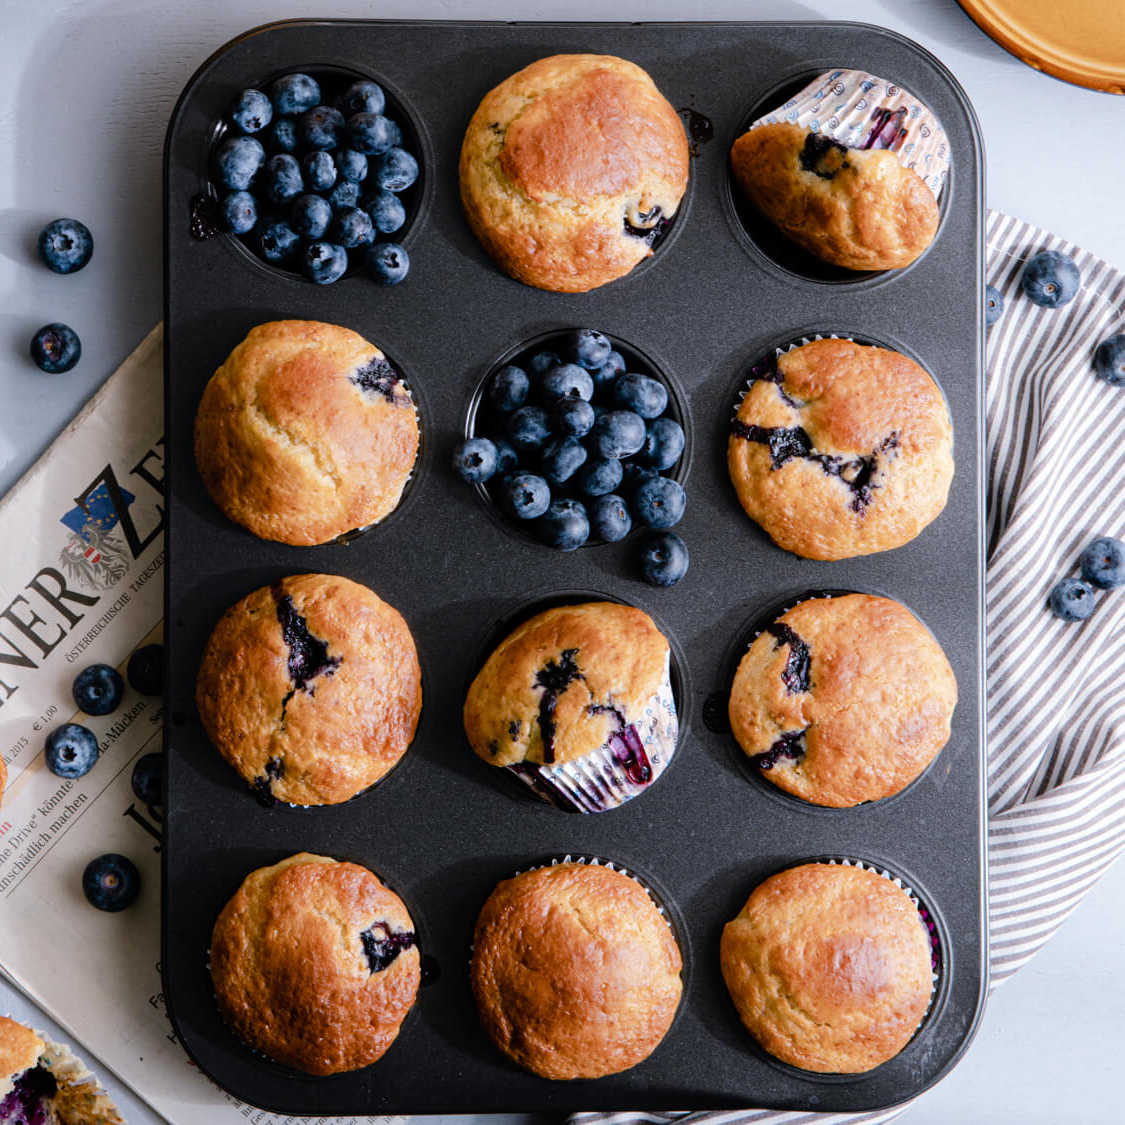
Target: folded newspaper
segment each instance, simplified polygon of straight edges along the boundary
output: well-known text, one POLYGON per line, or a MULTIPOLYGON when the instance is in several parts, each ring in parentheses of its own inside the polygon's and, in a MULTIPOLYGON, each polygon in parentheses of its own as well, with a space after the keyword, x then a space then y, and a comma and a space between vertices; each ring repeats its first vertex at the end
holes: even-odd
MULTIPOLYGON (((142 755, 161 750, 161 704, 129 687, 113 714, 97 717, 77 714, 70 687, 78 670, 92 663, 108 663, 122 672, 135 648, 161 640, 164 566, 162 329, 158 327, 139 346, 0 504, 0 748, 9 774, 0 809, 0 970, 173 1125, 217 1125, 249 1121, 271 1125, 298 1120, 257 1111, 224 1094, 191 1063, 172 1032, 164 1007, 160 971, 160 809, 147 805, 132 790, 132 767, 142 755), (118 914, 94 910, 82 895, 81 876, 87 861, 108 851, 127 855, 141 871, 142 887, 138 902, 118 914), (96 766, 80 779, 64 780, 47 770, 43 752, 46 733, 73 718, 93 730, 101 749, 96 766)), ((399 1119, 380 1117, 363 1121, 388 1123, 399 1119)))

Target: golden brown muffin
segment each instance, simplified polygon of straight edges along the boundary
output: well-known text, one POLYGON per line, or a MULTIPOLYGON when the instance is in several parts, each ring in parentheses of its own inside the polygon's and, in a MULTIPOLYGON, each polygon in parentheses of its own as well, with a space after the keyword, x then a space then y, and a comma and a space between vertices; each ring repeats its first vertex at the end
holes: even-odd
POLYGON ((619 278, 652 253, 651 242, 659 224, 675 215, 687 187, 689 154, 686 136, 678 116, 642 67, 613 56, 585 54, 544 57, 508 78, 485 96, 468 125, 460 155, 461 198, 470 226, 487 251, 509 275, 531 286, 559 292, 584 292, 619 278))
POLYGON ((722 974, 743 1023, 762 1047, 776 1058, 806 1070, 831 1073, 862 1073, 895 1056, 907 1045, 928 1009, 933 988, 930 939, 915 904, 901 888, 872 870, 814 862, 780 872, 761 883, 752 893, 738 916, 724 927, 720 950, 722 974))
POLYGON ((195 459, 206 488, 223 513, 259 537, 295 545, 319 544, 381 520, 396 507, 416 460, 419 444, 418 418, 410 392, 379 349, 348 328, 311 321, 277 321, 255 326, 213 375, 204 391, 195 422, 195 459))
POLYGON ((682 989, 680 951, 672 931, 645 890, 631 877, 602 866, 565 863, 521 874, 498 884, 481 910, 475 929, 470 981, 483 1027, 496 1045, 515 1062, 541 1076, 552 1079, 595 1078, 624 1071, 648 1057, 664 1037, 675 1016, 682 989))
POLYGON ((215 746, 267 804, 275 800, 298 805, 335 804, 347 800, 382 778, 404 755, 413 737, 421 708, 420 670, 413 638, 402 616, 365 586, 335 575, 310 574, 286 578, 272 586, 259 588, 226 611, 208 640, 197 680, 196 702, 203 725, 215 746))
POLYGON ((778 787, 819 806, 846 807, 891 796, 916 779, 947 742, 957 695, 956 679, 942 648, 925 626, 902 605, 887 598, 852 593, 841 597, 807 599, 786 612, 758 636, 740 661, 728 706, 732 732, 751 761, 778 787))
POLYGON ((951 420, 941 390, 925 370, 901 353, 839 339, 819 339, 779 355, 773 368, 757 377, 741 401, 728 443, 728 468, 742 507, 780 546, 806 558, 830 560, 864 555, 899 547, 917 536, 944 509, 953 473, 951 420))
POLYGON ((305 852, 251 872, 217 918, 212 937, 210 968, 218 1004, 225 1019, 245 1042, 278 1061, 316 1076, 366 1067, 380 1058, 392 1044, 415 999, 420 981, 420 959, 412 920, 405 904, 366 867, 305 852))
POLYGON ((773 123, 752 128, 736 140, 731 151, 731 164, 737 183, 750 202, 791 239, 822 260, 853 270, 900 269, 914 261, 931 243, 937 231, 939 216, 935 195, 915 171, 904 166, 893 152, 885 149, 856 150, 794 123, 773 123))

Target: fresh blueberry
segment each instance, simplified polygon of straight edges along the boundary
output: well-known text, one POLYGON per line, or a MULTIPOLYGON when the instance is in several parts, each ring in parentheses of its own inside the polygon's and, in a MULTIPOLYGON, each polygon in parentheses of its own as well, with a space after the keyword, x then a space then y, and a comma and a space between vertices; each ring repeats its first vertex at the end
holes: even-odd
POLYGON ((397 231, 405 224, 406 218, 405 208, 401 200, 391 192, 382 190, 363 199, 363 205, 371 218, 376 230, 383 234, 388 234, 397 231))
POLYGON ((489 403, 499 413, 509 413, 524 405, 529 392, 530 382, 527 374, 520 366, 508 365, 494 373, 489 382, 487 391, 489 403))
MULTIPOLYGON (((586 462, 579 471, 577 478, 578 489, 586 496, 595 497, 606 495, 614 492, 622 482, 623 472, 623 463, 616 459, 594 459, 586 462)), ((593 515, 591 510, 591 520, 593 515)))
POLYGON ((538 449, 545 443, 550 433, 549 419, 546 413, 541 407, 530 405, 521 407, 511 414, 506 424, 507 434, 512 443, 518 450, 527 451, 538 449))
POLYGON ((368 162, 365 155, 349 148, 336 149, 332 154, 332 158, 339 176, 344 179, 358 184, 365 180, 368 173, 368 162))
POLYGON ((679 484, 667 477, 658 476, 641 484, 636 490, 631 500, 631 510, 640 522, 653 529, 664 530, 676 525, 683 516, 686 502, 685 492, 679 484))
POLYGON ((655 419, 663 413, 668 404, 668 393, 664 385, 657 380, 642 374, 626 374, 618 376, 612 387, 612 401, 619 408, 632 411, 645 419, 655 419))
POLYGON ((459 444, 453 452, 452 465, 455 472, 466 482, 472 484, 485 483, 495 474, 498 462, 497 449, 491 440, 481 437, 473 437, 459 444))
POLYGON ((38 252, 43 263, 52 271, 59 274, 69 274, 82 269, 90 260, 93 250, 93 238, 88 228, 77 219, 61 218, 53 221, 43 228, 38 237, 38 252))
POLYGON ((634 412, 623 410, 613 410, 607 412, 597 419, 592 432, 596 451, 599 456, 605 458, 622 458, 631 456, 636 453, 643 447, 646 434, 644 420, 634 412))
POLYGON ((76 332, 66 324, 56 322, 41 327, 33 337, 30 346, 30 356, 40 369, 49 374, 65 373, 73 368, 78 362, 81 356, 81 342, 76 332))
POLYGON ((247 191, 235 191, 224 196, 220 203, 220 218, 224 229, 234 234, 245 234, 252 230, 256 224, 258 218, 257 203, 253 195, 247 191))
POLYGON ((294 201, 290 214, 290 226, 300 237, 314 240, 323 237, 327 230, 332 217, 332 209, 328 202, 318 195, 306 194, 300 196, 294 201))
POLYGON ((1051 591, 1049 597, 1049 604, 1053 613, 1064 621, 1073 622, 1086 619, 1092 614, 1095 607, 1095 596, 1093 587, 1086 582, 1069 576, 1058 582, 1051 591))
POLYGON ((419 173, 419 166, 414 156, 399 147, 393 147, 380 155, 372 162, 370 175, 373 183, 382 189, 396 193, 404 191, 417 180, 419 173))
POLYGON ((300 239, 288 222, 280 218, 272 218, 265 221, 259 230, 258 244, 261 255, 267 261, 276 265, 284 264, 293 258, 299 247, 300 239))
POLYGON ((266 133, 266 144, 273 151, 279 153, 294 153, 298 146, 298 140, 296 122, 290 118, 277 118, 272 123, 266 133))
POLYGON ((139 648, 131 656, 126 667, 126 677, 130 686, 140 694, 148 696, 160 696, 163 691, 163 644, 154 643, 139 648))
POLYGON ((563 398, 574 398, 589 402, 593 394, 593 381, 588 371, 575 364, 564 364, 552 368, 543 376, 539 384, 539 388, 543 401, 549 405, 563 398))
POLYGON ((985 314, 986 326, 990 327, 999 320, 1003 312, 1004 306, 1003 297, 999 290, 992 286, 987 286, 985 296, 985 314))
POLYGON ((225 139, 217 150, 216 161, 221 186, 233 191, 243 191, 247 189, 265 162, 265 149, 255 137, 236 136, 225 139))
POLYGON ((592 429, 595 419, 594 408, 585 400, 572 398, 564 398, 557 401, 552 409, 552 432, 581 438, 592 429))
POLYGON ((268 202, 279 205, 286 203, 300 195, 305 188, 300 166, 294 156, 285 153, 272 156, 266 161, 261 178, 263 194, 268 202))
POLYGON ((342 114, 332 106, 320 105, 303 113, 298 120, 298 135, 305 148, 324 150, 337 148, 345 138, 345 122, 342 114))
POLYGON ((364 155, 375 155, 385 153, 401 141, 401 132, 395 122, 379 114, 370 112, 362 112, 352 115, 348 120, 347 125, 350 147, 364 155))
POLYGON ((1049 308, 1058 308, 1072 300, 1079 290, 1081 279, 1080 271, 1072 259, 1057 251, 1042 251, 1033 257, 1027 264, 1021 278, 1021 287, 1026 296, 1036 305, 1049 308))
POLYGON ((552 502, 546 512, 536 521, 536 532, 541 541, 553 548, 564 551, 572 551, 583 545, 588 539, 590 532, 590 524, 584 504, 572 499, 559 499, 552 502))
POLYGON ((336 165, 331 154, 326 151, 314 150, 305 154, 301 159, 300 167, 309 191, 321 193, 329 191, 337 181, 337 170, 336 165))
POLYGON ((569 359, 587 370, 593 370, 601 367, 608 361, 613 349, 610 340, 601 332, 587 328, 576 330, 568 335, 565 350, 569 359))
POLYGON ((327 241, 315 241, 305 247, 302 257, 303 270, 307 278, 317 284, 331 284, 338 280, 346 272, 348 265, 347 251, 341 246, 327 241))
POLYGON ((72 692, 75 703, 80 710, 89 715, 102 716, 110 713, 119 705, 124 689, 124 682, 119 674, 113 667, 106 664, 95 664, 87 667, 77 674, 73 682, 72 692))
POLYGON ((115 912, 123 910, 135 901, 140 891, 140 874, 134 863, 125 856, 115 853, 107 853, 90 861, 83 872, 82 885, 86 897, 92 906, 102 911, 115 912))
POLYGON ((1101 537, 1091 542, 1081 554, 1080 566, 1083 579, 1100 589, 1111 589, 1125 584, 1125 544, 1119 539, 1108 537, 1101 537))
POLYGON ((613 383, 617 376, 625 371, 626 364, 622 355, 615 350, 610 352, 607 361, 599 367, 592 370, 591 373, 594 380, 596 393, 603 390, 613 383))
POLYGON ((551 501, 550 487, 541 476, 524 472, 510 475, 504 479, 501 489, 501 499, 508 512, 519 519, 536 519, 547 511, 551 501))
POLYGON ((544 350, 537 353, 531 358, 528 364, 528 369, 533 375, 541 377, 546 375, 550 369, 560 365, 561 361, 556 352, 544 350))
POLYGON ((351 181, 341 180, 329 191, 326 198, 333 211, 338 212, 354 209, 358 206, 359 194, 359 186, 351 181))
POLYGON ((271 123, 273 115, 273 108, 268 97, 258 89, 243 90, 230 111, 230 121, 245 134, 257 133, 271 123))
POLYGON ((99 749, 96 737, 87 727, 74 723, 67 723, 51 730, 46 739, 44 757, 48 769, 57 776, 69 779, 82 777, 92 769, 99 756, 99 749))
POLYGON ((619 491, 624 495, 631 497, 639 487, 658 476, 658 471, 650 466, 643 465, 637 460, 623 462, 623 476, 622 485, 619 491))
POLYGON ((689 567, 689 553, 683 541, 676 533, 669 531, 651 531, 642 539, 639 549, 640 571, 642 579, 652 585, 663 587, 671 586, 683 578, 689 567))
POLYGON ((350 85, 340 99, 339 107, 347 118, 359 113, 382 114, 385 107, 385 96, 381 87, 375 82, 368 80, 360 80, 350 85))
POLYGON ((403 281, 409 272, 410 260, 406 250, 399 243, 387 242, 374 245, 366 252, 365 261, 370 275, 376 282, 385 286, 393 286, 403 281))
POLYGON ((330 236, 331 240, 349 250, 370 244, 374 241, 375 234, 372 222, 368 214, 360 208, 352 208, 338 213, 332 223, 330 236))
POLYGON ((1096 376, 1113 386, 1125 386, 1125 333, 1109 337, 1098 345, 1094 355, 1094 365, 1096 376))
POLYGON ((279 115, 286 116, 296 115, 312 109, 320 103, 320 87, 316 80, 304 73, 291 73, 276 80, 269 88, 269 96, 274 108, 279 115))
POLYGON ((649 421, 646 425, 645 443, 636 457, 640 463, 662 471, 671 468, 682 455, 685 444, 685 435, 682 427, 674 420, 665 416, 649 421))
POLYGON ((131 786, 135 796, 147 806, 160 806, 163 802, 162 789, 164 770, 164 758, 162 753, 156 752, 143 755, 135 764, 131 776, 131 786))
POLYGON ((544 448, 541 461, 542 474, 551 486, 559 486, 570 480, 588 458, 588 452, 576 438, 569 436, 554 438, 544 448))
POLYGON ((605 542, 616 542, 624 538, 631 530, 632 522, 626 502, 618 495, 611 493, 597 496, 589 505, 589 518, 593 537, 605 542))
POLYGON ((506 473, 518 465, 519 457, 518 453, 512 444, 502 437, 492 437, 492 441, 496 450, 497 460, 496 473, 501 474, 506 473))

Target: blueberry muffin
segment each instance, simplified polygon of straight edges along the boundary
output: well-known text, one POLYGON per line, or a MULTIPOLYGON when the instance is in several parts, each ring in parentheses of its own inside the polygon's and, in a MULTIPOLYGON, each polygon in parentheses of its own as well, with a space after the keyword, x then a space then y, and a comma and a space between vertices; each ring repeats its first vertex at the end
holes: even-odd
POLYGON ((894 795, 920 775, 947 742, 958 690, 953 672, 940 645, 922 623, 902 605, 888 598, 854 594, 805 600, 783 614, 757 637, 739 663, 730 695, 729 714, 733 734, 753 764, 776 786, 815 805, 843 808, 894 795))
POLYGON ((556 607, 537 614, 510 633, 489 657, 469 688, 463 711, 464 728, 475 754, 491 765, 509 769, 538 796, 569 811, 596 812, 615 807, 644 791, 662 772, 675 751, 678 721, 670 684, 670 644, 650 617, 639 609, 610 601, 556 607))
POLYGON ((418 419, 410 391, 379 349, 348 328, 311 321, 276 321, 254 327, 211 378, 204 391, 195 422, 195 459, 205 486, 223 513, 261 538, 296 545, 317 545, 380 521, 397 506, 420 448, 418 419))
POLYGON ((833 560, 869 554, 901 546, 917 536, 944 508, 953 474, 952 425, 942 393, 930 375, 910 358, 885 348, 862 346, 845 339, 819 339, 791 349, 757 369, 733 420, 728 445, 728 468, 742 507, 781 547, 806 558, 833 560))
POLYGON ((530 871, 498 884, 485 904, 476 922, 470 979, 482 1025, 497 1047, 516 1063, 543 1077, 553 1079, 595 1078, 624 1071, 647 1058, 663 1039, 675 1016, 682 990, 680 951, 673 932, 644 888, 631 877, 603 866, 565 863, 530 871))
POLYGON ((664 223, 676 213, 687 186, 689 155, 686 135, 677 114, 643 69, 627 60, 605 55, 580 54, 544 57, 508 78, 486 95, 468 125, 460 155, 461 198, 470 226, 487 251, 509 275, 529 285, 558 292, 584 292, 619 278, 652 253, 651 243, 664 223))
POLYGON ((739 915, 724 927, 720 948, 722 973, 741 1020, 763 1049, 790 1065, 821 1073, 863 1073, 897 1055, 910 1040, 929 1008, 933 982, 930 938, 915 903, 899 886, 873 871, 839 864, 811 863, 779 872, 755 888, 739 915))
POLYGON ((402 616, 367 587, 336 575, 310 574, 287 578, 249 594, 224 613, 208 641, 197 680, 196 702, 203 725, 215 746, 266 804, 324 805, 341 803, 377 782, 401 759, 413 738, 421 707, 420 669, 412 635, 402 616))
POLYGON ((916 171, 906 167, 891 150, 852 148, 800 125, 783 122, 756 126, 738 138, 731 149, 731 165, 737 185, 751 203, 795 243, 826 262, 857 271, 896 269, 909 265, 930 245, 937 231, 939 216, 936 197, 916 171))
POLYGON ((279 1062, 316 1076, 363 1068, 381 1058, 394 1041, 416 997, 420 981, 420 959, 412 919, 403 902, 364 866, 304 852, 250 873, 214 923, 209 966, 218 1004, 225 1020, 246 1043, 279 1062))

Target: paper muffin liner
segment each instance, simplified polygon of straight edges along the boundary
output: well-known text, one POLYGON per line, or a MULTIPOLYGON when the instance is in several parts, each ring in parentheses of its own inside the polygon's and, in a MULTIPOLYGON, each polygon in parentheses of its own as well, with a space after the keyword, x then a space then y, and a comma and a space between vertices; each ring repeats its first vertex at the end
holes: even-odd
POLYGON ((915 171, 938 200, 945 184, 950 164, 950 150, 946 133, 935 115, 923 102, 905 88, 862 70, 836 69, 818 76, 782 105, 754 121, 750 127, 784 122, 797 124, 826 135, 851 148, 864 149, 887 149, 893 152, 904 166, 915 171))

